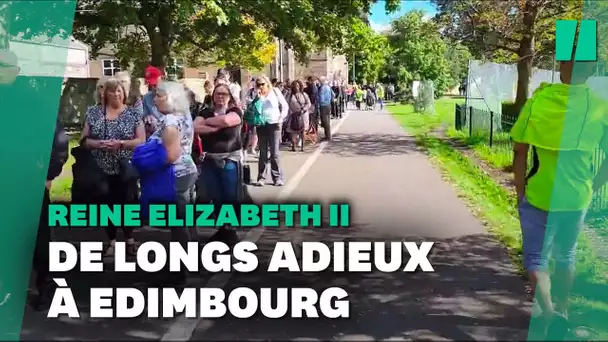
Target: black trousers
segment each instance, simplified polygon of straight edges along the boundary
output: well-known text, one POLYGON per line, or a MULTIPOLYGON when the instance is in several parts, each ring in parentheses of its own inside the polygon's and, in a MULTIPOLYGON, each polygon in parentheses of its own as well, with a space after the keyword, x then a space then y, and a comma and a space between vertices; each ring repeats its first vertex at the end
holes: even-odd
MULTIPOLYGON (((109 187, 109 192, 103 200, 103 204, 109 204, 107 205, 134 203, 135 202, 136 182, 126 182, 122 180, 121 176, 117 175, 109 175, 107 179, 109 187)), ((109 240, 116 240, 117 236, 117 232, 119 227, 109 224, 105 229, 109 240)), ((133 238, 133 227, 122 227, 124 238, 127 239, 133 238)))
POLYGON ((331 131, 331 117, 330 119, 332 105, 330 103, 329 105, 321 106, 319 108, 320 120, 321 118, 321 124, 324 130, 325 136, 326 139, 331 140, 332 136, 331 131))
POLYGON ((38 292, 41 293, 52 283, 52 278, 49 272, 48 260, 49 252, 49 243, 51 240, 51 230, 48 224, 48 219, 49 213, 48 206, 50 203, 50 197, 49 190, 45 188, 38 230, 34 253, 33 264, 34 271, 36 272, 36 282, 35 282, 38 292))

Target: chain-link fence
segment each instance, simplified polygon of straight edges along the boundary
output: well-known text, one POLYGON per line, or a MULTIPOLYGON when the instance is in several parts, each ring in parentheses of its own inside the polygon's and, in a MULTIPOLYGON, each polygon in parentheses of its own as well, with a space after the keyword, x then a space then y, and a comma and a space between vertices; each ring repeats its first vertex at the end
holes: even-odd
MULTIPOLYGON (((508 164, 512 159, 512 143, 509 133, 519 114, 512 110, 516 92, 517 80, 517 65, 500 64, 477 61, 470 61, 465 104, 457 104, 455 110, 455 128, 474 143, 480 143, 486 145, 491 151, 492 156, 499 164, 508 164)), ((529 97, 543 82, 552 83, 560 82, 560 75, 552 56, 536 58, 529 88, 529 97)), ((608 100, 608 77, 596 75, 590 78, 587 83, 593 92, 604 99, 608 100)), ((596 192, 590 210, 595 211, 608 209, 608 187, 604 187, 596 192)), ((592 170, 596 173, 604 159, 604 151, 598 149, 594 154, 592 170)))

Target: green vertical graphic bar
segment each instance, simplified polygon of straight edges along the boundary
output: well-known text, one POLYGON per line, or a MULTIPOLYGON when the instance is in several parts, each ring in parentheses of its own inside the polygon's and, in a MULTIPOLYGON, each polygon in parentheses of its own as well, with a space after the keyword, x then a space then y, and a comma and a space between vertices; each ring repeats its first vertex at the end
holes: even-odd
POLYGON ((0 106, 3 117, 2 142, 0 146, 0 157, 2 164, 0 174, 2 233, 0 241, 0 340, 19 340, 32 264, 32 259, 47 171, 70 41, 76 0, 59 0, 55 1, 0 1, 0 106), (16 80, 12 76, 18 72, 16 80))
MULTIPOLYGON (((553 84, 531 100, 535 104, 524 114, 529 118, 525 134, 535 149, 538 164, 538 171, 528 179, 526 194, 528 205, 519 211, 523 229, 529 234, 543 234, 542 254, 537 262, 529 262, 535 267, 529 274, 538 278, 534 299, 544 314, 531 317, 528 340, 567 341, 608 340, 608 271, 607 254, 608 199, 604 177, 608 170, 608 126, 606 115, 608 111, 608 82, 604 75, 598 75, 598 64, 605 64, 606 38, 601 32, 608 32, 608 3, 603 1, 585 1, 581 16, 586 19, 581 22, 575 55, 572 59, 572 47, 576 33, 576 21, 556 21, 556 59, 560 61, 560 71, 563 84, 553 84)), ((540 240, 528 239, 532 244, 540 240)), ((529 258, 535 259, 536 253, 529 258)))
POLYGON ((580 26, 577 48, 575 54, 575 61, 597 61, 597 22, 594 20, 582 20, 580 26))
POLYGON ((573 20, 556 20, 556 61, 561 61, 570 60, 572 55, 575 40, 577 25, 577 21, 573 20))

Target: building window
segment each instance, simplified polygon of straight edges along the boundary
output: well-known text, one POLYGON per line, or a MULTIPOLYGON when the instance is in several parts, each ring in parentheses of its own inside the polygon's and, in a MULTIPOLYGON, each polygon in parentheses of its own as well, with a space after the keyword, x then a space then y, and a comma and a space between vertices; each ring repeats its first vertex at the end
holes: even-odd
POLYGON ((103 60, 102 61, 102 72, 104 76, 114 76, 116 73, 120 71, 120 66, 119 68, 118 60, 114 59, 105 59, 103 60))

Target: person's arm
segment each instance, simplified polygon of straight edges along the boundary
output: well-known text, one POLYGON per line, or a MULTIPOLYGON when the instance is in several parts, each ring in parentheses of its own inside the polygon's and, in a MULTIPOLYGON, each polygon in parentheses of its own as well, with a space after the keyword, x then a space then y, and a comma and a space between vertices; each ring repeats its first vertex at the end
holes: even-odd
POLYGON ((314 93, 315 98, 315 102, 317 105, 318 108, 320 101, 322 92, 322 88, 321 90, 317 89, 314 93))
POLYGON ((176 126, 171 125, 164 128, 162 134, 162 142, 167 151, 167 162, 171 164, 175 162, 181 156, 180 133, 176 126))
POLYGON ((280 105, 280 110, 281 110, 279 119, 279 123, 281 123, 287 118, 289 111, 289 105, 281 92, 276 92, 277 99, 280 105))
POLYGON ((513 149, 514 149, 513 164, 514 181, 517 197, 518 203, 522 200, 525 194, 525 189, 527 181, 526 176, 528 165, 528 157, 529 145, 515 142, 513 149))
POLYGON ((606 129, 601 144, 601 146, 604 151, 606 157, 603 161, 598 171, 593 180, 593 186, 592 188, 594 192, 598 191, 601 188, 608 182, 608 129, 606 129))
POLYGON ((145 127, 143 121, 140 120, 136 128, 135 133, 135 137, 134 139, 122 141, 122 148, 129 149, 134 149, 138 146, 144 143, 145 143, 146 138, 145 127))
POLYGON ((142 98, 142 114, 144 118, 152 114, 148 102, 148 94, 145 94, 142 98))
POLYGON ((242 123, 240 109, 235 107, 230 109, 225 115, 220 115, 212 117, 205 119, 205 125, 218 128, 223 128, 234 127, 242 123))
POLYGON ((305 101, 304 107, 304 111, 309 112, 311 108, 312 105, 309 96, 305 93, 303 93, 305 101))
POLYGON ((53 180, 61 174, 63 167, 68 159, 69 155, 69 140, 67 134, 59 121, 57 119, 56 126, 49 165, 47 172, 46 183, 47 189, 50 189, 51 183, 53 180))
POLYGON ((195 119, 193 124, 195 133, 204 135, 213 133, 217 132, 220 128, 209 126, 206 124, 206 120, 204 118, 199 116, 195 119))

